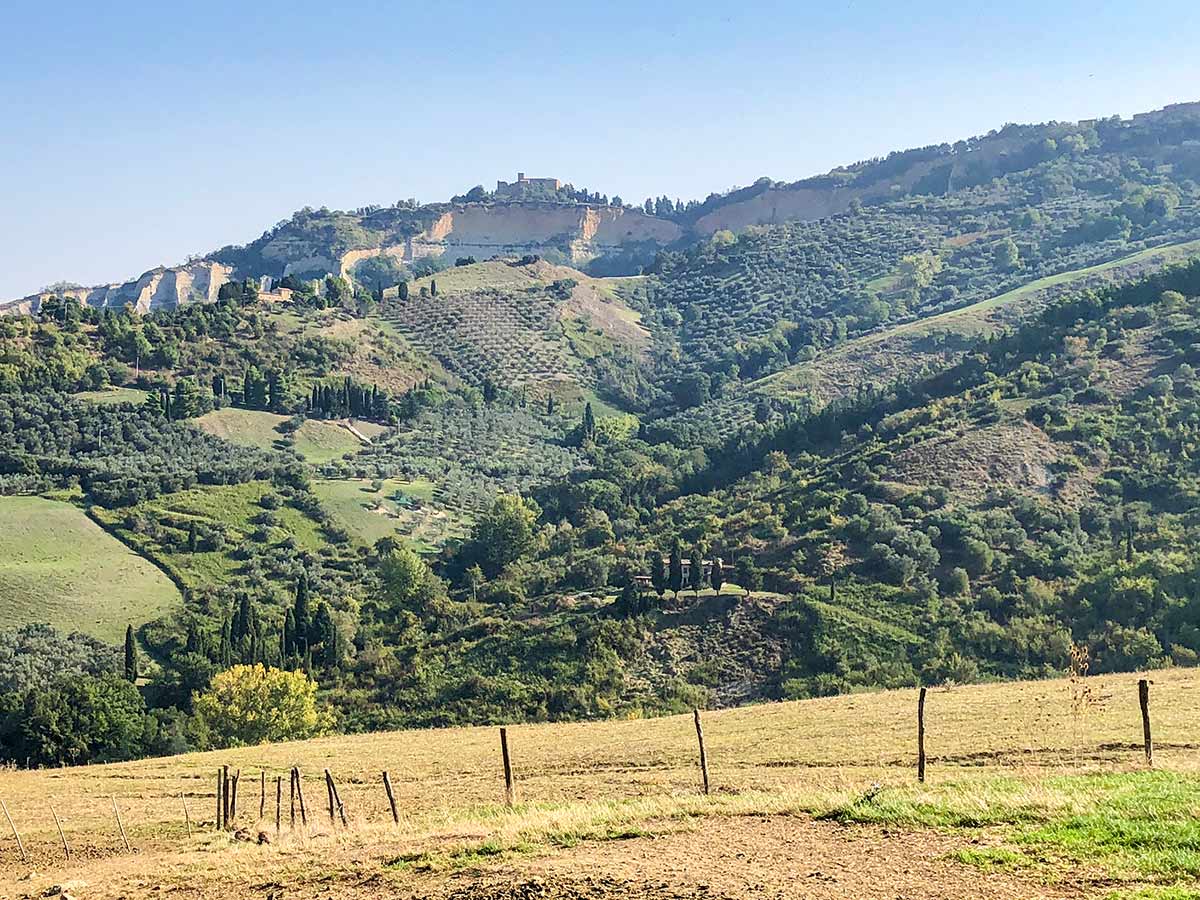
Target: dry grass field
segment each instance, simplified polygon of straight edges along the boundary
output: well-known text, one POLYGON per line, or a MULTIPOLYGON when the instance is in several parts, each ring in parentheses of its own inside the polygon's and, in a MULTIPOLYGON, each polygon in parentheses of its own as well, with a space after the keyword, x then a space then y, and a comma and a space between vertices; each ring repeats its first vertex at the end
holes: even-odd
POLYGON ((517 785, 516 805, 506 809, 497 729, 485 727, 339 737, 88 768, 0 773, 0 790, 31 858, 23 864, 10 832, 0 842, 0 897, 33 897, 64 885, 74 897, 222 896, 581 897, 1155 897, 1196 897, 1188 883, 1200 874, 1200 672, 1180 669, 1151 672, 1151 709, 1157 747, 1153 771, 1144 760, 1136 675, 931 689, 927 701, 928 780, 915 782, 916 691, 895 691, 732 709, 703 714, 713 793, 702 795, 693 718, 513 726, 508 732, 517 785), (213 830, 215 777, 220 764, 242 770, 238 820, 248 841, 213 830), (309 826, 290 829, 286 775, 293 764, 303 771, 309 826), (330 825, 321 776, 328 767, 336 779, 350 827, 330 825), (395 787, 401 822, 393 825, 380 777, 386 767, 395 787), (284 778, 283 829, 274 830, 274 777, 284 778), (75 859, 65 862, 50 807, 60 815, 75 859), (134 850, 125 852, 113 816, 114 797, 134 850), (268 777, 266 816, 259 821, 259 771, 268 777), (189 837, 183 816, 186 802, 195 832, 189 837))

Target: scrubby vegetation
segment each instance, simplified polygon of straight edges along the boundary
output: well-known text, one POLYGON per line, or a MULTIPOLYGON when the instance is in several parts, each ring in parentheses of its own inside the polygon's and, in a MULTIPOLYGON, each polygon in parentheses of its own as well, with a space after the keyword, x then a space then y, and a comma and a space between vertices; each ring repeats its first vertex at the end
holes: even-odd
MULTIPOLYGON (((597 279, 536 259, 473 261, 423 275, 374 267, 353 282, 330 270, 314 282, 292 274, 268 296, 248 277, 225 286, 217 303, 139 315, 50 298, 35 317, 0 318, 0 491, 71 503, 173 581, 182 598, 167 609, 129 604, 130 653, 141 656, 133 679, 89 668, 85 684, 8 687, 2 703, 24 725, 15 761, 83 759, 78 748, 35 737, 69 705, 119 709, 131 735, 97 749, 94 760, 222 742, 193 700, 233 666, 302 669, 315 679, 334 728, 607 717, 893 686, 1053 674, 1083 654, 1101 671, 1197 661, 1195 540, 1200 264, 1195 262, 1126 284, 1103 286, 1091 266, 1119 260, 1124 277, 1195 249, 1197 116, 1162 116, 1131 124, 1010 128, 966 148, 931 148, 831 173, 859 199, 837 216, 723 232, 660 253, 643 278, 597 279), (1003 305, 1005 314, 963 327, 945 312, 978 317, 1003 305), (838 366, 877 374, 843 380, 838 366)), ((306 211, 274 231, 322 236, 336 250, 419 225, 429 209, 404 204, 350 215, 306 211)), ((654 212, 689 223, 780 186, 766 185, 699 204, 655 204, 654 212)), ((251 273, 261 245, 218 254, 251 273)), ((38 632, 48 654, 64 640, 38 632)))

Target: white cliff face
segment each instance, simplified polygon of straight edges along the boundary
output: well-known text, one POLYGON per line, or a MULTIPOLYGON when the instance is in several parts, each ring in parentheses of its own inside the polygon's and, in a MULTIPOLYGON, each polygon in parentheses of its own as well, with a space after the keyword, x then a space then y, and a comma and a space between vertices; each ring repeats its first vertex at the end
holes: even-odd
POLYGON ((675 222, 646 215, 639 209, 541 202, 458 204, 426 217, 422 227, 406 229, 389 228, 361 231, 364 246, 335 249, 322 231, 307 233, 286 230, 266 235, 255 244, 258 254, 255 263, 238 264, 239 268, 210 259, 154 269, 127 283, 41 292, 0 306, 0 313, 37 313, 43 301, 53 296, 71 297, 94 308, 120 308, 129 303, 139 312, 216 300, 221 285, 236 279, 293 275, 313 277, 329 274, 351 277, 358 262, 384 254, 406 264, 429 256, 473 256, 482 261, 493 257, 544 253, 552 249, 566 254, 573 263, 580 265, 633 244, 665 246, 683 237, 684 229, 675 222))
POLYGON ((15 313, 36 313, 44 300, 56 296, 73 298, 82 304, 97 308, 121 308, 130 303, 138 313, 196 302, 215 302, 221 286, 231 280, 232 269, 222 264, 208 261, 197 261, 176 267, 155 269, 147 272, 134 281, 88 288, 70 288, 52 292, 41 292, 0 307, 0 312, 15 313))

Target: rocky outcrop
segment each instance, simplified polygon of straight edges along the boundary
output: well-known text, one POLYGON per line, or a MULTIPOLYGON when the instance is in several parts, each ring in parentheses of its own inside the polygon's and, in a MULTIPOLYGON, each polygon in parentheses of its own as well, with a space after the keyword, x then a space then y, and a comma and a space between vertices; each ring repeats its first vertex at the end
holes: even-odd
POLYGON ((663 247, 682 238, 685 230, 677 223, 623 207, 530 201, 521 202, 442 204, 412 209, 379 210, 361 215, 323 212, 298 215, 244 248, 228 248, 205 259, 180 266, 155 268, 129 283, 46 291, 0 306, 0 312, 36 313, 50 296, 68 296, 95 308, 121 307, 128 303, 140 312, 198 302, 214 302, 221 285, 233 279, 297 276, 320 277, 331 273, 350 278, 359 263, 384 254, 406 264, 431 256, 490 258, 561 252, 576 266, 630 247, 663 247))
MULTIPOLYGON (((553 249, 565 253, 573 264, 584 264, 633 244, 669 245, 684 235, 683 229, 674 222, 649 216, 640 211, 620 207, 545 203, 460 204, 441 214, 417 234, 396 238, 396 242, 375 248, 350 250, 341 256, 338 268, 343 277, 352 274, 355 265, 367 258, 386 254, 405 262, 444 255, 482 259, 540 254, 553 249)), ((293 271, 314 261, 307 259, 288 266, 293 271)))
POLYGON ((83 304, 97 308, 121 308, 130 303, 140 313, 159 308, 168 308, 192 302, 214 302, 221 286, 229 281, 232 275, 231 268, 220 263, 202 260, 175 267, 161 267, 148 271, 134 281, 88 288, 74 287, 37 293, 0 307, 0 312, 19 313, 37 313, 46 299, 53 297, 70 297, 83 304))

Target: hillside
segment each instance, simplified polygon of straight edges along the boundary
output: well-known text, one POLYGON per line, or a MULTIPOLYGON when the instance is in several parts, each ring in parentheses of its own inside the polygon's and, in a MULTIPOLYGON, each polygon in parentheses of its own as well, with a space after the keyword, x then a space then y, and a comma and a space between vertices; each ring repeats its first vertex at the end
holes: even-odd
POLYGON ((1064 227, 1072 240, 1085 243, 1121 237, 1123 218, 1136 227, 1189 199, 1200 173, 1194 146, 1200 138, 1200 103, 1184 103, 1132 117, 1016 125, 957 142, 900 151, 790 183, 764 178, 747 187, 678 206, 665 198, 632 206, 571 186, 529 188, 517 195, 477 188, 449 203, 416 204, 415 200, 345 211, 302 209, 245 246, 229 246, 180 266, 156 267, 130 283, 45 291, 0 305, 12 312, 36 312, 44 301, 65 295, 95 307, 119 308, 128 303, 140 310, 215 300, 221 286, 232 281, 324 278, 328 275, 360 280, 372 288, 394 284, 404 273, 445 266, 457 259, 541 255, 608 274, 634 274, 661 249, 679 247, 752 227, 823 221, 898 204, 933 211, 935 218, 949 210, 963 227, 951 233, 959 244, 987 248, 1007 231, 997 215, 1016 202, 1015 210, 1040 209, 1039 231, 1064 227))
POLYGON ((898 189, 829 215, 651 239, 632 229, 600 257, 561 231, 551 249, 482 240, 497 216, 529 216, 513 234, 539 242, 570 217, 605 208, 620 214, 591 235, 603 244, 624 226, 685 229, 752 196, 740 193, 694 205, 663 201, 635 209, 562 184, 514 197, 475 189, 440 209, 406 203, 348 213, 304 211, 245 248, 225 248, 208 261, 231 270, 211 301, 148 308, 84 304, 65 289, 30 313, 0 317, 0 495, 16 503, 49 503, 93 529, 96 583, 116 596, 125 563, 175 583, 165 599, 130 575, 131 600, 86 595, 87 567, 46 573, 64 553, 52 527, 30 530, 27 557, 42 576, 9 578, 0 615, 47 677, 0 690, 21 740, 0 745, 0 759, 26 765, 59 765, 222 746, 232 739, 195 699, 238 663, 309 672, 337 731, 651 716, 755 702, 1061 673, 1082 659, 1103 673, 1197 662, 1194 587, 1198 338, 1196 110, 1182 109, 1126 121, 1012 127, 970 143, 846 167, 834 182, 898 189), (45 619, 117 638, 130 625, 130 678, 109 658, 32 628, 45 619), (122 744, 105 744, 103 716, 71 722, 80 739, 64 742, 59 722, 111 702, 133 723, 122 744), (476 240, 439 255, 416 250, 446 214, 445 240, 476 240))
POLYGON ((8 836, 0 860, 0 893, 14 897, 140 898, 180 892, 193 897, 242 896, 263 891, 294 897, 387 895, 429 898, 687 898, 922 896, 942 898, 1112 897, 1121 900, 1190 897, 1200 868, 1200 852, 1193 814, 1200 792, 1193 709, 1200 685, 1192 669, 1155 671, 1150 695, 1155 747, 1153 769, 1144 760, 1135 674, 932 690, 926 699, 927 780, 916 782, 916 691, 896 691, 703 713, 711 794, 703 794, 692 716, 585 724, 516 726, 507 729, 517 802, 506 808, 499 740, 493 728, 398 732, 268 745, 125 764, 35 772, 0 771, 0 790, 30 858, 25 864, 8 836), (241 775, 234 835, 213 830, 215 773, 221 765, 241 775), (276 830, 276 782, 294 765, 302 772, 308 824, 292 823, 286 787, 276 830), (332 773, 346 818, 329 821, 321 770, 332 773), (380 771, 389 771, 399 822, 393 825, 380 771), (47 797, 61 820, 73 859, 65 861, 47 797), (125 852, 112 812, 115 802, 133 852, 125 852), (266 786, 260 814, 260 771, 266 786))
POLYGON ((120 640, 129 621, 149 621, 181 605, 180 593, 167 577, 151 563, 122 546, 75 507, 66 502, 30 497, 0 497, 0 596, 6 600, 0 608, 0 628, 43 621, 65 632, 79 631, 114 644, 120 640))

